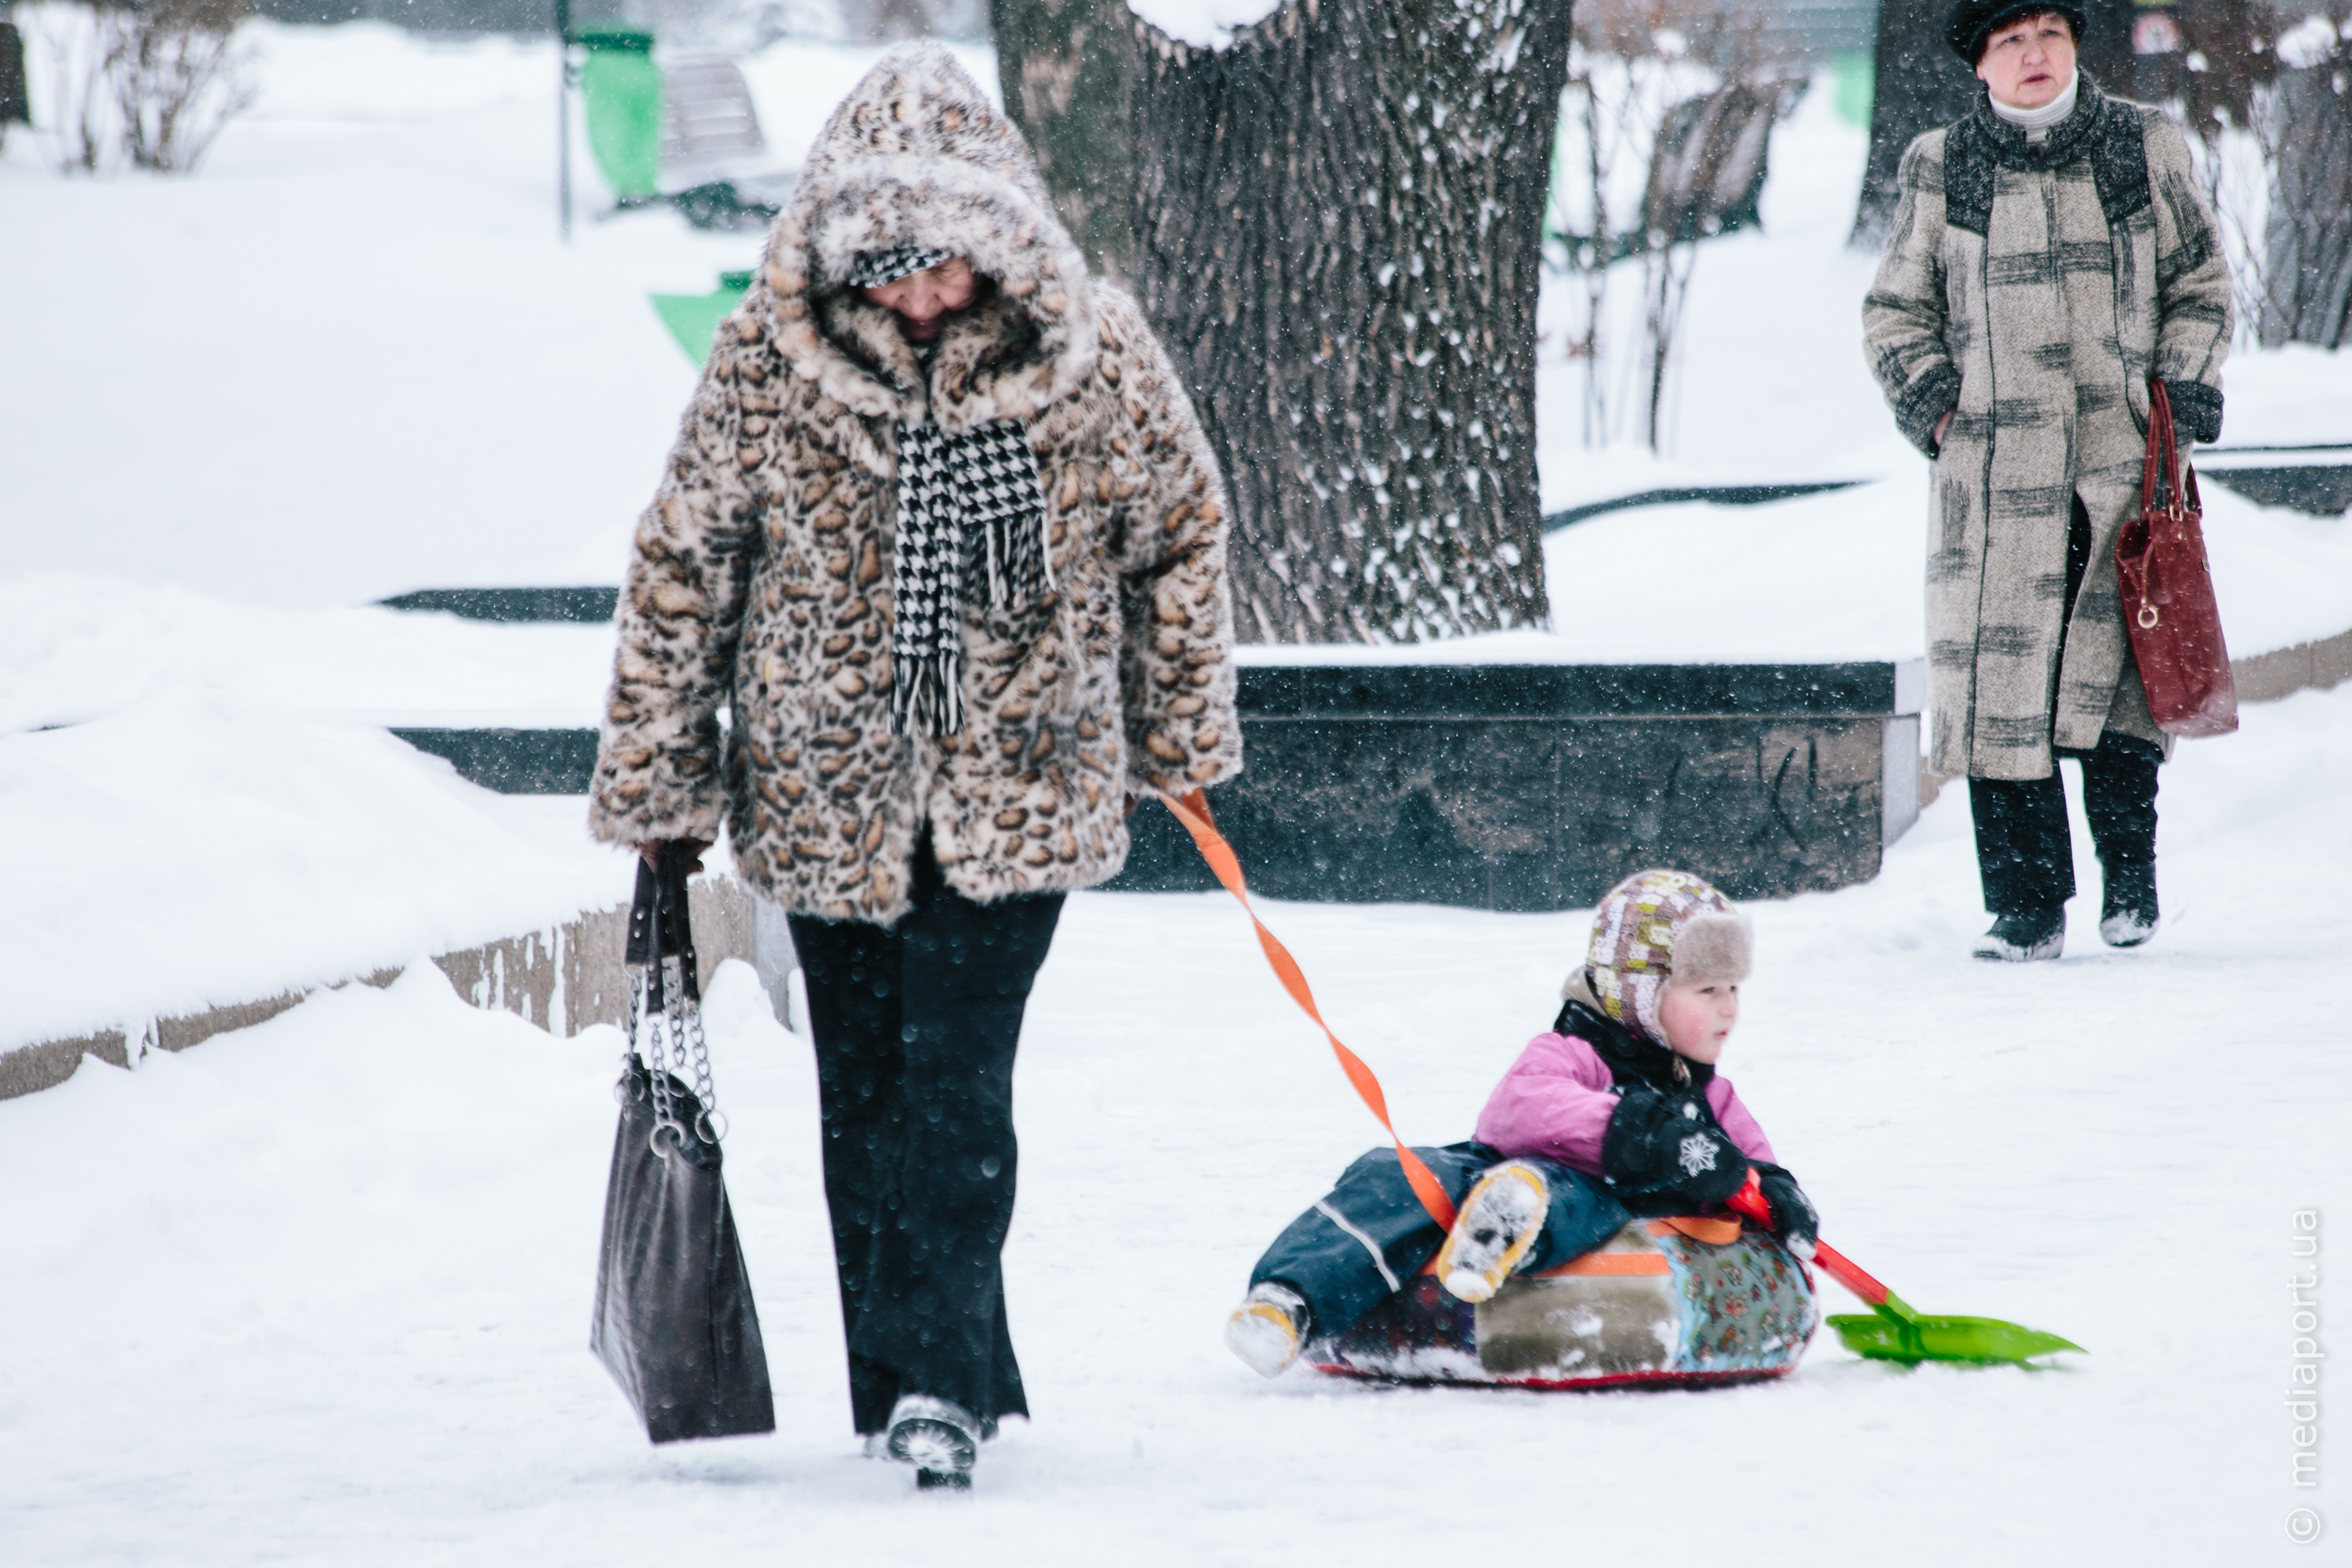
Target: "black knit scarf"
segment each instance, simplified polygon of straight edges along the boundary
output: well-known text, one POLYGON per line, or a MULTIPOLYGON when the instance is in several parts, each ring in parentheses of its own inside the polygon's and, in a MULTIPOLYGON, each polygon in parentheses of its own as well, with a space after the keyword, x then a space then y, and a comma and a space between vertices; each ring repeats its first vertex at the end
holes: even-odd
POLYGON ((962 618, 967 601, 967 552, 985 580, 987 608, 999 611, 1030 605, 1055 586, 1045 539, 1045 504, 1038 469, 1022 421, 1007 418, 953 434, 930 422, 898 424, 898 521, 894 559, 892 732, 903 734, 917 727, 936 737, 959 733, 965 723, 961 689, 962 618))

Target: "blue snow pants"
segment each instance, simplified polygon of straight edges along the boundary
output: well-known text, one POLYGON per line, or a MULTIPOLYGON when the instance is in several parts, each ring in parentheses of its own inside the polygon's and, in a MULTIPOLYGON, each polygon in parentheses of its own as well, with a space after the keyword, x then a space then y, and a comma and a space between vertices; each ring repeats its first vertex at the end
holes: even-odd
MULTIPOLYGON (((1286 1227, 1252 1270, 1251 1282, 1279 1281, 1297 1290, 1308 1302, 1310 1339, 1339 1335, 1384 1297, 1402 1289, 1434 1257, 1446 1237, 1416 1199, 1392 1147, 1370 1150, 1348 1167, 1331 1192, 1286 1227)), ((1559 1266, 1602 1244, 1633 1217, 1597 1179, 1551 1160, 1525 1158, 1546 1180, 1550 1202, 1539 1237, 1517 1271, 1529 1274, 1559 1266)), ((1505 1160, 1495 1149, 1472 1141, 1439 1148, 1414 1148, 1457 1205, 1484 1172, 1505 1160)))

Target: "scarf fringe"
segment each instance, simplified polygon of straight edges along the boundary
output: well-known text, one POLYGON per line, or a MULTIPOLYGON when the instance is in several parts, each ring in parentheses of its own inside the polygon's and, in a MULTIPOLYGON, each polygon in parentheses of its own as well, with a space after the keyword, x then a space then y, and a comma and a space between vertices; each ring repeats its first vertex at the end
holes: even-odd
POLYGON ((1042 592, 1051 592, 1056 587, 1044 538, 1043 516, 991 521, 981 528, 990 609, 1001 611, 1017 607, 1024 585, 1039 585, 1042 592))
POLYGON ((960 649, 941 649, 931 656, 899 668, 893 689, 889 727, 893 734, 907 734, 918 728, 929 734, 944 735, 961 732, 965 721, 961 690, 961 658, 960 649))

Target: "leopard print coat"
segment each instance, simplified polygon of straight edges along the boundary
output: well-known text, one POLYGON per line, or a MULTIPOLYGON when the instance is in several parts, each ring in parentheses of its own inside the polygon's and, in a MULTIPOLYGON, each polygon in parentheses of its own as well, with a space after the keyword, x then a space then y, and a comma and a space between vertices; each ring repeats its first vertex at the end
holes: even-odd
POLYGON ((1026 146, 943 47, 919 44, 886 55, 828 121, 749 292, 719 333, 654 500, 641 518, 618 614, 618 647, 592 792, 591 829, 605 842, 717 837, 723 819, 740 874, 796 914, 889 924, 908 910, 911 859, 926 826, 950 886, 976 901, 1087 886, 1116 874, 1128 854, 1127 793, 1204 787, 1240 770, 1223 484, 1183 387, 1131 300, 1093 278, 1055 215, 1026 146), (1030 605, 963 611, 965 729, 949 737, 891 734, 888 722, 897 422, 929 417, 952 431, 1010 417, 1024 421, 1045 492, 1055 589, 1030 605), (855 255, 906 240, 967 257, 987 284, 921 363, 886 312, 840 285, 855 255))

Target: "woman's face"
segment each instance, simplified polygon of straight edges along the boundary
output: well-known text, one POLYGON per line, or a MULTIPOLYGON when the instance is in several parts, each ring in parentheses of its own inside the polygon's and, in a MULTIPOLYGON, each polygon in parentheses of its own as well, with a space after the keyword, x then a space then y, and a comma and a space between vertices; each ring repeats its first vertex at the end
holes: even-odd
POLYGON ((948 316, 971 305, 978 291, 978 279, 967 258, 954 257, 931 268, 862 291, 866 300, 897 314, 901 333, 910 342, 926 344, 937 339, 948 316))
POLYGON ((2059 95, 2074 73, 2076 51, 2072 27, 2063 17, 2053 12, 2021 17, 1990 35, 1975 73, 1987 84, 1994 99, 2013 108, 2030 110, 2045 106, 2059 95))

